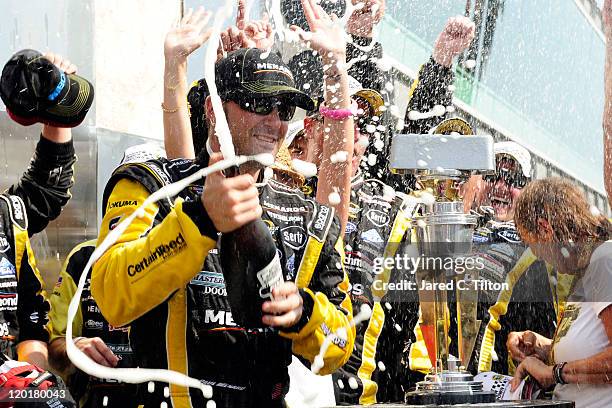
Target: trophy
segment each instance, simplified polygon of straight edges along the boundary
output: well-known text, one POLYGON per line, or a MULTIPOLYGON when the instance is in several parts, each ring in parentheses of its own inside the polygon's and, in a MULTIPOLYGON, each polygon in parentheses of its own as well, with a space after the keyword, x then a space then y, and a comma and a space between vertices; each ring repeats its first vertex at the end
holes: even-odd
MULTIPOLYGON (((421 312, 420 326, 432 365, 431 371, 422 382, 417 383, 416 390, 406 394, 406 402, 413 405, 482 403, 495 402, 495 393, 483 391, 483 385, 466 371, 480 326, 477 316, 478 296, 477 284, 478 276, 471 270, 458 274, 452 267, 452 260, 471 254, 472 237, 477 223, 477 216, 464 213, 463 204, 459 195, 459 184, 474 174, 489 174, 495 170, 495 159, 493 151, 493 139, 489 136, 461 135, 454 132, 450 135, 428 134, 395 135, 391 148, 390 165, 394 173, 415 175, 419 184, 436 199, 423 206, 422 215, 415 218, 415 224, 419 254, 434 262, 424 262, 416 276, 419 289, 419 300, 421 312), (458 358, 449 354, 449 329, 450 321, 447 295, 451 290, 456 292, 458 358), (444 261, 450 260, 451 267, 444 261)), ((469 127, 462 119, 452 119, 463 125, 469 127)))

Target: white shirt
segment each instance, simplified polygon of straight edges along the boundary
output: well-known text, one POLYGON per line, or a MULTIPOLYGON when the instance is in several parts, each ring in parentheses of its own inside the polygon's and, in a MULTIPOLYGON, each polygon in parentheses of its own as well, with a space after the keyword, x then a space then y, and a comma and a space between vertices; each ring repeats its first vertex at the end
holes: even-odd
MULTIPOLYGON (((588 358, 601 352, 611 345, 602 321, 599 316, 602 311, 612 304, 612 241, 607 241, 598 247, 593 253, 589 264, 583 276, 577 283, 564 312, 562 320, 558 327, 553 346, 553 356, 556 363, 573 361, 588 358)), ((554 399, 575 401, 576 408, 607 408, 612 407, 612 384, 568 384, 557 385, 554 391, 554 399)))

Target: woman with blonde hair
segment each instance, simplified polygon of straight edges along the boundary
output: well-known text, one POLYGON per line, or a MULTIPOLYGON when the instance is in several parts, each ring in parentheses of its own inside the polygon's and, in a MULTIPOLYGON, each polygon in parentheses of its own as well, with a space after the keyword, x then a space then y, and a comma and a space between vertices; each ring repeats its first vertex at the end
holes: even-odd
POLYGON ((544 388, 556 385, 553 398, 576 401, 576 407, 612 407, 612 240, 611 224, 588 204, 580 190, 568 181, 556 177, 531 182, 523 191, 516 204, 515 222, 522 238, 538 257, 553 265, 560 272, 574 275, 573 287, 552 340, 532 332, 511 333, 508 340, 509 351, 514 359, 521 362, 517 369, 512 384, 514 390, 528 374, 544 388))

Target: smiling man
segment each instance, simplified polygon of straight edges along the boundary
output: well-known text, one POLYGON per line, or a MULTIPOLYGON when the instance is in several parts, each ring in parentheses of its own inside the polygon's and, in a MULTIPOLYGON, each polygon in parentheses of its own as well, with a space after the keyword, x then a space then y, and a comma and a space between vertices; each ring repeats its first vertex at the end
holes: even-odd
POLYGON ((495 220, 504 222, 513 220, 514 210, 514 203, 531 177, 531 155, 526 149, 514 142, 499 142, 495 143, 494 150, 496 158, 496 171, 495 175, 485 176, 484 180, 487 184, 486 188, 489 192, 487 195, 494 210, 495 220))
MULTIPOLYGON (((91 287, 99 308, 110 323, 120 327, 130 324, 130 343, 139 367, 171 369, 187 374, 213 387, 213 399, 218 407, 281 407, 289 385, 287 368, 294 353, 313 363, 327 335, 339 331, 347 334, 336 339, 322 354, 323 361, 322 374, 330 373, 344 363, 352 353, 355 333, 349 323, 352 313, 348 278, 343 269, 340 226, 332 208, 323 206, 270 179, 259 191, 254 185, 261 168, 248 164, 239 168, 239 175, 230 178, 218 172, 182 191, 174 205, 168 199, 146 207, 144 216, 135 220, 115 245, 94 265, 91 287), (226 233, 261 217, 269 227, 281 262, 284 283, 273 289, 273 299, 262 306, 264 316, 260 328, 244 328, 235 323, 228 299, 218 251, 215 247, 218 232, 226 233)), ((228 123, 236 154, 278 153, 296 106, 312 110, 312 100, 294 87, 293 76, 277 54, 250 47, 231 52, 216 64, 216 84, 228 123)), ((117 221, 137 210, 147 197, 165 184, 184 178, 207 164, 207 149, 195 160, 155 160, 121 166, 114 173, 105 190, 103 207, 105 211, 99 241, 106 237, 117 221)), ((168 384, 157 384, 153 392, 141 391, 145 407, 186 407, 205 406, 201 391, 168 384)), ((209 96, 205 103, 211 163, 219 159, 219 141, 214 131, 217 118, 209 96)))

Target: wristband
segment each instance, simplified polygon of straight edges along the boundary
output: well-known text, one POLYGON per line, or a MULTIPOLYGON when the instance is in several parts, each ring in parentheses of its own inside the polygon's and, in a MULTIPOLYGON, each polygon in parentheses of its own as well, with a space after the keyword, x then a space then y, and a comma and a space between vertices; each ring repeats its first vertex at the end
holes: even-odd
POLYGON ((563 362, 563 363, 556 364, 553 368, 553 378, 556 384, 559 384, 564 385, 568 383, 563 379, 562 372, 563 369, 567 362, 563 362))
POLYGON ((342 120, 357 115, 357 104, 353 101, 350 109, 331 109, 322 104, 319 109, 319 113, 324 117, 334 120, 342 120))

